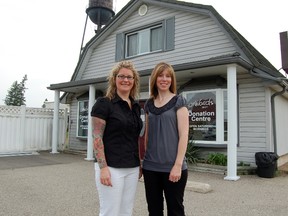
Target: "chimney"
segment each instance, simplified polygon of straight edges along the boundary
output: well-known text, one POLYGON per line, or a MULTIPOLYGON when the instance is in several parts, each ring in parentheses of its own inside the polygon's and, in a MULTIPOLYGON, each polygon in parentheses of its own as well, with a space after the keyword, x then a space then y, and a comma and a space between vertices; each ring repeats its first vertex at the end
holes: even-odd
POLYGON ((288 36, 287 31, 285 32, 281 32, 280 35, 281 54, 282 64, 282 68, 286 73, 287 75, 288 73, 288 36))

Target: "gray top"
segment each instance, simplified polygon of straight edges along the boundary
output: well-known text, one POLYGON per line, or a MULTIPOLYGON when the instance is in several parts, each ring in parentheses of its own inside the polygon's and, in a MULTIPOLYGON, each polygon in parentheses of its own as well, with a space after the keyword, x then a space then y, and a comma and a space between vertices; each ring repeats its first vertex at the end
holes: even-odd
MULTIPOLYGON (((143 162, 143 168, 147 170, 163 172, 170 172, 175 162, 177 156, 179 135, 178 134, 177 117, 176 112, 178 109, 187 105, 186 99, 180 95, 175 95, 168 103, 161 107, 155 107, 153 99, 149 99, 145 104, 144 108, 147 115, 148 113, 148 137, 147 150, 146 150, 143 162)), ((182 170, 187 169, 187 164, 185 158, 183 162, 182 170)))

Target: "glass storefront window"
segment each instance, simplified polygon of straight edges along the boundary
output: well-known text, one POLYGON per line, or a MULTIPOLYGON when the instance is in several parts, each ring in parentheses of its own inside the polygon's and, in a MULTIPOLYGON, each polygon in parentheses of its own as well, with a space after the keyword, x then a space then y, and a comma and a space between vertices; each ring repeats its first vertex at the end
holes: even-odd
POLYGON ((79 101, 78 104, 77 122, 77 137, 86 138, 87 138, 88 132, 88 108, 89 102, 87 101, 79 101))
POLYGON ((227 91, 225 90, 223 91, 223 95, 224 101, 223 99, 224 107, 224 141, 227 141, 228 139, 228 132, 227 134, 228 128, 228 120, 227 116, 228 112, 227 106, 228 108, 227 103, 228 103, 227 98, 227 91))
POLYGON ((188 103, 189 119, 190 130, 189 133, 191 137, 196 143, 207 144, 226 144, 227 142, 227 93, 226 89, 214 89, 212 90, 208 90, 194 91, 184 92, 183 94, 186 98, 188 103))

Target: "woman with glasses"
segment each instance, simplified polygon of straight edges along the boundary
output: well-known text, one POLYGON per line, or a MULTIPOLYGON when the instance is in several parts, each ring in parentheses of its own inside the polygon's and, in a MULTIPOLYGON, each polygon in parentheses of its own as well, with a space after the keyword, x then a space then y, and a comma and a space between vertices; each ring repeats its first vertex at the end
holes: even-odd
POLYGON ((183 201, 185 188, 188 176, 187 167, 185 156, 188 140, 189 125, 188 112, 185 98, 176 94, 176 78, 175 73, 171 65, 165 62, 161 62, 155 66, 150 79, 150 99, 147 100, 144 107, 146 115, 145 154, 143 162, 143 174, 146 194, 146 198, 148 205, 149 216, 163 216, 164 204, 163 194, 164 194, 167 206, 167 215, 172 216, 185 216, 183 201))
POLYGON ((134 200, 136 192, 138 180, 141 176, 138 142, 139 134, 142 127, 142 122, 140 116, 140 105, 134 100, 138 97, 139 89, 139 75, 131 61, 122 61, 115 66, 108 77, 108 89, 105 97, 98 98, 91 111, 93 130, 93 142, 95 158, 95 176, 96 186, 99 194, 100 210, 99 216, 128 216, 132 215, 134 200))

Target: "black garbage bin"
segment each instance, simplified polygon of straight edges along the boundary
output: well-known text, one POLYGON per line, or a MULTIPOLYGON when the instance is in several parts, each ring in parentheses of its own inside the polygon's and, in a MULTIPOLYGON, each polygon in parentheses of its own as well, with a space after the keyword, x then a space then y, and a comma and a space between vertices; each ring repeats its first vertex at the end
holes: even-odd
POLYGON ((273 178, 275 175, 277 168, 277 161, 279 157, 276 153, 272 152, 257 152, 256 154, 255 152, 255 157, 257 168, 256 172, 259 177, 269 178, 273 178))

